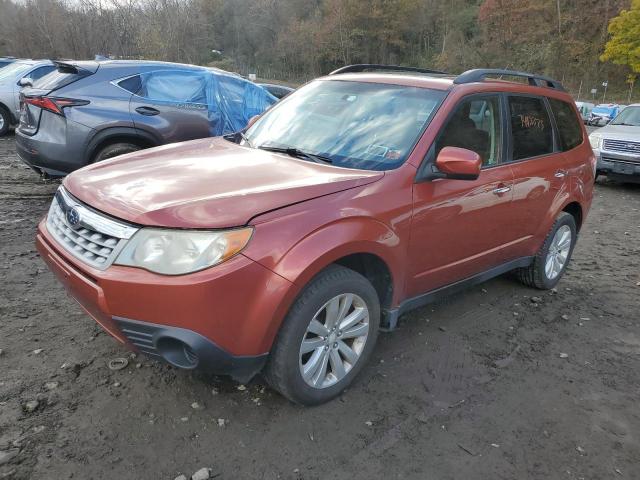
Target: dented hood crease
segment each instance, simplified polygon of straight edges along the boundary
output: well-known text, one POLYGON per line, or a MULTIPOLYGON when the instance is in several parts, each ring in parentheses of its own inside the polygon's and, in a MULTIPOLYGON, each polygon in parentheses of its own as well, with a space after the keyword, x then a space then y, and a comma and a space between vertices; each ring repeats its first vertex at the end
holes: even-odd
POLYGON ((219 137, 192 141, 140 151, 88 166, 66 177, 64 185, 75 197, 96 209, 117 218, 141 225, 180 228, 220 228, 244 225, 257 215, 293 204, 367 184, 382 178, 383 172, 348 169, 310 162, 281 154, 240 146, 219 137))

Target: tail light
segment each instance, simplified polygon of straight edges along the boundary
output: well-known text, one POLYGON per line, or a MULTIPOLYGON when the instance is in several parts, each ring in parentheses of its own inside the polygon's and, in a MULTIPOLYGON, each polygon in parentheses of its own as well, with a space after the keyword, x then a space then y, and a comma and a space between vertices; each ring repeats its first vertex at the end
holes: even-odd
POLYGON ((89 104, 90 102, 86 100, 82 100, 66 98, 61 98, 41 96, 25 96, 23 100, 25 104, 29 104, 59 115, 64 115, 63 108, 77 106, 81 106, 89 104))

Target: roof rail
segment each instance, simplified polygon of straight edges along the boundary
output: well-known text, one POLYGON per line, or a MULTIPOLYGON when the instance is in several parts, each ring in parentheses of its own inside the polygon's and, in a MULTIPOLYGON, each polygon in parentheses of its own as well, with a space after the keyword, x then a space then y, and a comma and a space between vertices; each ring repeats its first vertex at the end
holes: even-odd
POLYGON ((329 75, 333 75, 337 74, 363 72, 367 70, 380 71, 414 72, 416 73, 435 74, 445 74, 445 72, 435 70, 404 66, 373 64, 356 64, 345 66, 331 72, 329 75))
POLYGON ((549 88, 553 88, 558 90, 565 91, 563 85, 558 81, 551 78, 539 75, 518 71, 498 69, 472 69, 461 74, 454 79, 454 84, 463 84, 483 81, 486 76, 491 75, 523 77, 527 78, 529 85, 536 86, 545 86, 549 88))

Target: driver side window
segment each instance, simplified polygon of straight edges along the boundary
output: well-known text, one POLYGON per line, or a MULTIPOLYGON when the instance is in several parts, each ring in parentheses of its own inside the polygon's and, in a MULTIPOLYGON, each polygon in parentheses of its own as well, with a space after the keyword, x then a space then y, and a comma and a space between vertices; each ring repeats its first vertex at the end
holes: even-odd
POLYGON ((499 163, 502 143, 501 113, 499 96, 475 96, 461 102, 458 106, 441 131, 436 143, 436 157, 442 148, 449 146, 462 148, 474 151, 480 155, 483 166, 491 166, 499 163))

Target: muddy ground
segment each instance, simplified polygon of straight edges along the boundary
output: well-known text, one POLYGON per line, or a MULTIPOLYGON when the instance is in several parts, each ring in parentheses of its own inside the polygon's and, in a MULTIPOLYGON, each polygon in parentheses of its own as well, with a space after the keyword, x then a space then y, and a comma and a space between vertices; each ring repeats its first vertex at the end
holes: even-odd
POLYGON ((111 372, 106 362, 129 353, 96 326, 65 293, 35 252, 33 241, 36 224, 47 209, 57 183, 44 183, 16 159, 13 136, 0 139, 0 436, 0 479, 173 479, 183 472, 188 476, 203 467, 211 468, 212 477, 223 479, 546 479, 639 479, 640 470, 640 187, 598 181, 595 200, 569 270, 555 293, 534 291, 505 276, 403 317, 399 331, 381 336, 373 361, 350 390, 335 401, 317 408, 296 407, 257 381, 243 389, 233 382, 179 371, 138 356, 123 370, 111 372))

